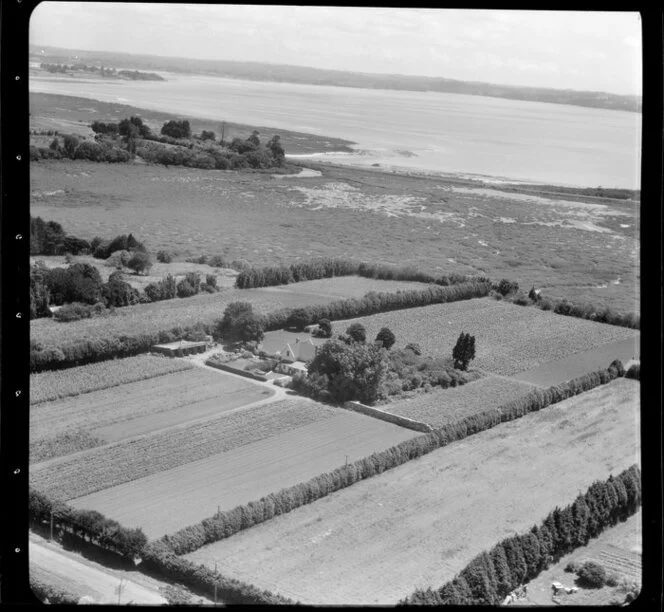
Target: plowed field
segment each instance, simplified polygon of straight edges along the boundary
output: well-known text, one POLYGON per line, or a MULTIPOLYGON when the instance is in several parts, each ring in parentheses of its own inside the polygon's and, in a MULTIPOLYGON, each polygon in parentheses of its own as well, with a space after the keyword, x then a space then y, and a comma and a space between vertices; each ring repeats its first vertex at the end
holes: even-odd
POLYGON ((258 587, 294 596, 304 603, 321 604, 391 605, 418 588, 444 585, 476 555, 510 534, 521 533, 543 519, 555 506, 568 504, 595 480, 604 479, 639 461, 639 385, 635 381, 620 379, 586 393, 462 440, 274 519, 185 556, 192 561, 213 566, 216 562, 223 574, 250 581, 258 587))
POLYGON ((197 419, 214 416, 274 395, 274 390, 225 373, 194 368, 62 399, 31 406, 30 420, 31 462, 41 461, 107 442, 119 441, 197 419), (79 448, 75 443, 61 444, 64 438, 77 438, 80 442, 79 448), (94 444, 89 441, 90 437, 96 440, 94 444))
POLYGON ((31 481, 36 488, 66 500, 82 496, 141 478, 267 438, 337 414, 337 410, 311 401, 298 399, 271 402, 188 425, 138 437, 47 461, 34 466, 31 471, 31 481))
MULTIPOLYGON (((343 409, 334 409, 332 416, 232 450, 215 455, 74 500, 71 504, 79 508, 95 509, 129 527, 141 527, 149 538, 155 538, 195 523, 214 514, 218 508, 229 509, 342 466, 346 460, 351 462, 415 436, 416 432, 343 409)), ((278 414, 278 403, 269 407, 278 414)))

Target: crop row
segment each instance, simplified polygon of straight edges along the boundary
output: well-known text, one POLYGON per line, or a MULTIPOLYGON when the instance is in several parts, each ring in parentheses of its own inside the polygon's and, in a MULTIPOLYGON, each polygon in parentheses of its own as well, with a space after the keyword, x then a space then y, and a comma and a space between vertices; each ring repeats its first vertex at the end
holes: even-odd
POLYGON ((564 384, 545 389, 536 389, 524 396, 502 405, 446 425, 427 434, 406 440, 390 448, 299 484, 269 495, 260 499, 217 514, 198 523, 180 530, 174 534, 165 536, 159 540, 177 555, 187 554, 204 546, 228 537, 238 532, 326 496, 331 493, 378 474, 447 445, 452 442, 491 428, 503 422, 510 421, 606 383, 624 375, 624 369, 620 361, 615 361, 606 369, 581 376, 564 384))
POLYGON ((192 368, 193 366, 187 362, 149 355, 143 355, 124 359, 120 359, 101 364, 94 364, 70 368, 65 371, 50 371, 32 374, 30 378, 30 404, 33 405, 113 387, 129 383, 153 378, 175 372, 192 368))

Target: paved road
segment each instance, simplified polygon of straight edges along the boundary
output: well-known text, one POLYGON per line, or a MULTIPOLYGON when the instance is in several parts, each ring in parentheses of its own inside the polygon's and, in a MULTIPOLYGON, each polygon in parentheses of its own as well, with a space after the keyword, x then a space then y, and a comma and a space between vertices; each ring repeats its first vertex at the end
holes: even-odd
MULTIPOLYGON (((29 544, 29 555, 30 563, 35 565, 47 576, 53 576, 54 582, 70 584, 73 592, 86 594, 94 599, 95 603, 105 603, 117 605, 118 601, 117 589, 121 579, 121 575, 94 562, 83 563, 64 552, 45 543, 41 543, 31 538, 29 544)), ((125 604, 129 603, 158 605, 167 603, 167 600, 155 591, 123 578, 120 596, 120 603, 125 604)))

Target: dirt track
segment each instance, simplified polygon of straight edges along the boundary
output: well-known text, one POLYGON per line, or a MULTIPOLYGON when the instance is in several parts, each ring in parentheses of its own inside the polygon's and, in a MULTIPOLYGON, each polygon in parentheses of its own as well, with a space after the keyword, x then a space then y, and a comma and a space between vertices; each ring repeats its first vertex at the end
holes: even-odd
POLYGON ((112 605, 118 605, 118 596, 117 589, 122 580, 122 587, 119 600, 122 605, 128 603, 156 605, 166 604, 167 600, 155 590, 126 579, 123 572, 116 572, 90 560, 77 559, 75 555, 63 550, 59 547, 31 534, 29 544, 29 555, 30 563, 35 565, 40 578, 50 583, 66 585, 68 590, 76 594, 91 596, 97 604, 102 603, 112 605))

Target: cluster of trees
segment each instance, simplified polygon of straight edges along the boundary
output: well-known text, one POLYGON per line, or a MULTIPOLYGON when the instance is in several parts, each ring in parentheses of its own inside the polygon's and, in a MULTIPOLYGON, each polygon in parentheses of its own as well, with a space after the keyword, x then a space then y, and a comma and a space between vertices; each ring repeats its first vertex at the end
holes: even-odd
POLYGON ((146 253, 147 251, 146 247, 131 234, 125 235, 120 235, 110 240, 104 240, 99 237, 94 237, 90 243, 90 251, 95 258, 100 259, 108 259, 113 253, 124 251, 131 253, 141 252, 146 253))
POLYGON ((289 265, 258 267, 242 271, 236 278, 236 287, 243 289, 282 285, 292 283, 331 277, 355 275, 382 280, 399 280, 428 283, 446 286, 470 282, 489 282, 487 277, 473 277, 457 274, 436 276, 419 271, 412 267, 408 266, 401 267, 384 264, 370 264, 342 258, 317 258, 312 260, 299 262, 289 265))
POLYGON ((53 500, 45 494, 30 487, 28 501, 28 510, 30 518, 38 524, 46 524, 50 522, 52 515, 55 528, 62 529, 114 552, 132 558, 140 555, 147 543, 147 538, 140 528, 136 529, 126 529, 116 521, 107 518, 95 510, 82 510, 76 509, 58 500, 53 500))
POLYGON ((188 120, 170 120, 163 125, 161 129, 161 134, 167 136, 178 139, 187 139, 191 137, 191 128, 188 120))
POLYGON ((34 217, 30 216, 30 255, 61 255, 67 253, 74 255, 91 250, 90 244, 86 241, 72 236, 68 236, 65 231, 59 223, 52 221, 46 222, 39 217, 34 217))
POLYGON ((50 316, 49 306, 63 306, 55 314, 56 319, 63 321, 72 321, 100 314, 107 308, 129 306, 140 302, 140 292, 124 281, 121 273, 112 273, 106 283, 102 282, 98 269, 90 264, 80 263, 73 264, 65 268, 58 267, 49 269, 41 262, 37 262, 30 270, 30 319, 50 316))
POLYGON ((231 303, 226 307, 222 319, 218 321, 214 328, 212 336, 216 339, 227 341, 248 342, 255 341, 260 342, 264 336, 264 328, 262 318, 254 313, 252 305, 248 302, 237 301, 231 303))
POLYGON ((640 363, 635 363, 637 364, 632 364, 627 371, 625 375, 626 378, 634 379, 636 380, 640 380, 640 363))
POLYGON ((501 423, 516 419, 532 411, 540 409, 615 378, 619 370, 614 367, 580 377, 564 384, 546 389, 537 389, 526 397, 446 425, 429 433, 406 440, 394 446, 301 483, 229 510, 220 512, 209 518, 156 541, 157 546, 167 546, 176 555, 185 555, 201 547, 231 536, 238 532, 326 496, 341 489, 422 456, 455 441, 491 428, 501 423))
POLYGON ((347 335, 333 338, 320 347, 308 367, 308 375, 296 375, 293 381, 294 387, 313 397, 327 398, 340 403, 350 400, 358 400, 364 403, 373 403, 382 395, 383 383, 388 367, 387 350, 377 344, 367 344, 364 339, 352 336, 352 329, 347 335))
POLYGON ((587 545, 590 539, 596 537, 604 530, 633 515, 641 504, 641 475, 638 466, 634 465, 616 477, 610 476, 607 481, 595 481, 585 494, 580 494, 573 503, 562 509, 556 507, 539 526, 535 526, 528 532, 505 539, 491 549, 475 557, 455 578, 438 589, 418 590, 399 604, 405 605, 498 605, 516 587, 534 578, 562 557, 578 547, 587 545))
POLYGON ((48 148, 30 145, 30 161, 37 161, 44 159, 60 159, 67 158, 75 160, 84 160, 97 162, 120 163, 128 162, 131 157, 130 152, 115 145, 111 142, 102 140, 98 142, 79 138, 73 135, 65 135, 62 142, 56 137, 50 144, 48 148))
POLYGON ((143 294, 124 280, 122 269, 127 268, 138 274, 147 273, 152 266, 152 259, 144 245, 131 234, 117 236, 110 241, 96 237, 90 242, 66 235, 61 225, 55 222, 45 222, 39 217, 31 218, 31 254, 53 255, 58 254, 92 254, 95 258, 104 259, 119 270, 110 275, 107 283, 102 283, 98 270, 89 264, 75 263, 66 268, 47 268, 41 261, 30 268, 30 318, 50 316, 49 305, 66 305, 54 314, 59 321, 72 321, 100 314, 105 308, 120 307, 141 303, 196 295, 202 291, 212 293, 218 291, 216 275, 206 275, 204 283, 199 273, 191 272, 178 282, 170 275, 158 282, 147 285, 143 294))
POLYGON ((429 389, 434 386, 445 388, 464 384, 478 376, 459 372, 449 364, 448 360, 422 357, 418 346, 413 344, 397 351, 389 351, 396 340, 394 335, 389 328, 382 328, 372 344, 366 345, 366 331, 360 323, 354 323, 342 334, 325 343, 308 366, 307 374, 297 374, 292 381, 292 387, 300 393, 318 399, 326 399, 341 403, 351 400, 357 400, 368 405, 388 396, 421 388, 429 389))
POLYGON ((449 359, 426 357, 422 356, 419 346, 413 342, 402 349, 390 351, 388 357, 389 365, 384 384, 384 396, 398 395, 403 392, 416 390, 422 388, 427 391, 433 387, 445 388, 460 386, 477 378, 479 374, 459 371, 452 366, 449 359))

